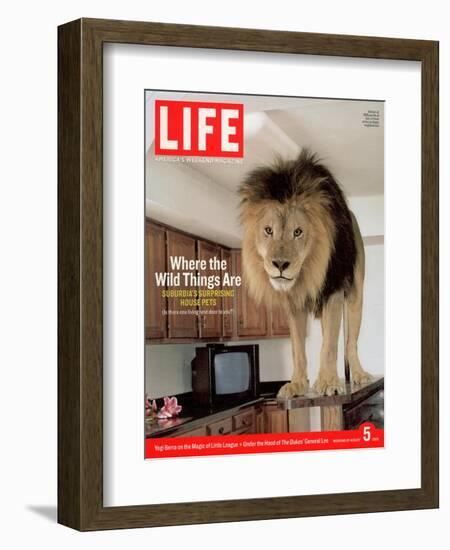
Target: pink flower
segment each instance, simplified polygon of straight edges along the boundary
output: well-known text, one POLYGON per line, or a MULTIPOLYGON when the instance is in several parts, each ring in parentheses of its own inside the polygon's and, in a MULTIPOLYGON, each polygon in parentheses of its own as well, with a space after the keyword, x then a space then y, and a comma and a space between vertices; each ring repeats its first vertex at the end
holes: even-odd
POLYGON ((163 406, 157 415, 158 418, 170 418, 178 415, 179 412, 181 412, 182 408, 178 403, 176 397, 164 397, 164 404, 163 406))
POLYGON ((148 417, 152 416, 156 416, 157 410, 157 405, 155 400, 151 401, 147 394, 145 396, 145 416, 148 417))

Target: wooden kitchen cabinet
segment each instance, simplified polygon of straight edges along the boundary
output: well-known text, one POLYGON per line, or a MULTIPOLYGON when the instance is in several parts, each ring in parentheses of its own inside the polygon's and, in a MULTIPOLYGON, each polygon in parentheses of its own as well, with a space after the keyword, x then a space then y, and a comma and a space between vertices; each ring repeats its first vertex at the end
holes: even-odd
POLYGON ((233 428, 234 432, 241 434, 248 433, 255 433, 255 410, 252 406, 252 408, 248 410, 237 415, 233 416, 233 428))
POLYGON ((212 422, 207 422, 196 430, 191 432, 177 433, 177 436, 194 435, 236 435, 264 433, 288 433, 288 412, 284 410, 280 410, 276 404, 262 404, 264 405, 251 406, 229 416, 225 415, 221 418, 212 422))
POLYGON ((232 417, 228 417, 207 425, 207 434, 212 436, 217 435, 227 435, 232 433, 233 429, 232 417))
POLYGON ((264 405, 264 419, 265 433, 284 433, 288 432, 288 418, 287 411, 283 410, 280 410, 276 404, 272 405, 264 405))
POLYGON ((161 312, 167 308, 167 300, 161 296, 161 291, 166 287, 157 287, 155 279, 155 272, 166 272, 166 233, 164 229, 147 221, 146 225, 145 242, 146 281, 145 288, 145 312, 146 338, 150 339, 167 337, 167 317, 161 312))
POLYGON ((215 415, 213 420, 208 420, 207 416, 202 423, 198 425, 194 428, 189 428, 189 424, 180 427, 172 437, 214 436, 231 435, 239 435, 259 433, 265 433, 262 431, 258 432, 256 421, 258 414, 262 414, 262 407, 255 407, 251 406, 245 406, 240 410, 232 412, 223 411, 222 415, 215 415))
POLYGON ((255 407, 255 433, 260 434, 261 434, 265 433, 264 416, 264 412, 263 407, 259 406, 255 407))
MULTIPOLYGON (((212 298, 210 304, 201 305, 200 310, 207 310, 214 313, 199 313, 199 338, 218 338, 222 336, 222 329, 223 321, 221 312, 222 306, 222 298, 212 298), (215 301, 215 305, 211 302, 215 301)), ((221 260, 221 250, 219 246, 202 240, 198 240, 198 259, 206 261, 207 265, 207 269, 201 271, 200 274, 207 277, 217 276, 222 278, 222 274, 220 269, 210 269, 210 260, 216 259, 219 263, 221 260)), ((208 290, 206 286, 201 286, 198 290, 208 290)), ((220 287, 214 286, 212 290, 220 289, 220 287)))
MULTIPOLYGON (((219 244, 205 240, 158 222, 146 219, 146 270, 145 307, 146 339, 162 343, 194 341, 198 340, 237 341, 251 338, 258 339, 289 337, 289 328, 286 316, 282 311, 271 311, 264 306, 257 306, 247 292, 242 270, 241 251, 237 249, 231 250, 219 244), (211 270, 208 264, 208 269, 200 271, 193 270, 191 274, 205 276, 216 275, 223 279, 225 272, 231 277, 238 275, 243 277, 242 287, 234 287, 234 297, 202 297, 206 299, 215 299, 217 303, 201 304, 200 310, 217 310, 215 314, 197 314, 199 307, 197 303, 182 305, 180 297, 162 298, 161 290, 195 290, 201 288, 194 284, 184 284, 184 280, 180 286, 156 286, 155 272, 166 272, 175 276, 180 272, 171 268, 170 256, 182 256, 188 260, 209 260, 215 257, 226 262, 226 270, 211 270), (196 310, 196 314, 179 314, 183 310, 196 310), (173 311, 168 315, 163 315, 163 310, 173 311)), ((191 301, 199 297, 190 296, 191 301)), ((203 285, 200 290, 208 290, 203 285)), ((215 286, 213 290, 222 288, 215 286)), ((228 287, 223 290, 233 289, 228 287)))
POLYGON ((258 307, 248 294, 245 287, 245 277, 243 277, 241 254, 240 250, 233 250, 235 274, 244 278, 241 286, 237 288, 237 335, 240 337, 266 337, 268 334, 268 325, 266 308, 260 304, 258 307))
POLYGON ((255 407, 249 407, 238 413, 230 416, 225 417, 212 423, 207 423, 206 430, 207 435, 239 435, 256 433, 255 424, 255 407))
POLYGON ((179 436, 180 437, 190 437, 205 436, 207 435, 206 430, 206 426, 202 426, 196 429, 190 430, 183 432, 180 429, 179 436))
MULTIPOLYGON (((185 310, 197 309, 196 307, 182 306, 180 302, 181 298, 174 298, 168 297, 168 309, 174 312, 168 315, 168 337, 173 339, 190 338, 198 338, 198 316, 195 314, 184 314, 185 310)), ((170 257, 183 256, 187 261, 196 259, 196 240, 178 231, 167 230, 167 255, 166 259, 167 265, 167 271, 174 274, 186 272, 182 269, 178 270, 171 269, 170 257)), ((196 288, 182 283, 176 290, 190 289, 196 288)), ((191 273, 196 276, 195 269, 191 273)))
MULTIPOLYGON (((232 297, 222 297, 222 307, 223 311, 222 320, 222 334, 224 338, 231 338, 233 335, 233 319, 234 317, 232 312, 234 305, 234 301, 232 297)), ((227 263, 227 269, 222 272, 222 278, 226 271, 231 277, 232 273, 232 256, 231 251, 221 248, 221 261, 225 260, 227 263)))
POLYGON ((287 316, 281 309, 276 308, 271 311, 271 332, 272 336, 290 336, 290 331, 287 316))

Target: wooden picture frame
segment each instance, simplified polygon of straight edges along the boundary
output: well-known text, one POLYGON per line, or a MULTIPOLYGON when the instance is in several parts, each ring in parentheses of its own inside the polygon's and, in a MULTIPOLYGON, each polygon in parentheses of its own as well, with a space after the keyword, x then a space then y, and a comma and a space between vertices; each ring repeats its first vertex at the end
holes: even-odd
POLYGON ((90 19, 82 19, 60 26, 58 34, 58 304, 58 522, 82 531, 104 529, 158 526, 402 510, 433 508, 438 506, 438 44, 432 41, 319 34, 90 19), (103 506, 103 479, 102 322, 103 308, 102 285, 103 268, 102 255, 102 46, 106 42, 300 54, 420 61, 422 71, 422 272, 421 469, 421 487, 416 489, 204 502, 108 507, 103 506))

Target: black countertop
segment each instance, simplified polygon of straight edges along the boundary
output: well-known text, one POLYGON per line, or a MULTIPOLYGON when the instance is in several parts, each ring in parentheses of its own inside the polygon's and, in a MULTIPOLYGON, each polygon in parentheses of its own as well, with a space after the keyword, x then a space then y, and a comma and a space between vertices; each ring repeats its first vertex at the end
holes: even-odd
POLYGON ((174 418, 164 419, 156 419, 150 422, 146 419, 145 426, 145 434, 147 438, 152 437, 169 437, 182 428, 193 430, 205 424, 206 417, 209 422, 213 422, 225 416, 236 414, 241 410, 247 407, 264 402, 267 397, 261 396, 259 398, 248 401, 232 406, 228 405, 221 407, 211 408, 199 407, 183 408, 180 416, 174 418))

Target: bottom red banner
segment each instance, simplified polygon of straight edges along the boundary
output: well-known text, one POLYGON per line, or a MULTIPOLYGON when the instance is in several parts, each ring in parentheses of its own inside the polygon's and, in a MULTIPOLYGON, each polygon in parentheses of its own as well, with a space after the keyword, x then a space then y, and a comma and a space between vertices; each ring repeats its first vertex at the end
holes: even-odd
POLYGON ((365 448, 384 447, 384 430, 376 428, 372 423, 364 423, 356 430, 351 430, 316 432, 234 435, 183 437, 159 438, 147 438, 146 443, 145 458, 188 457, 197 456, 287 452, 365 448))

